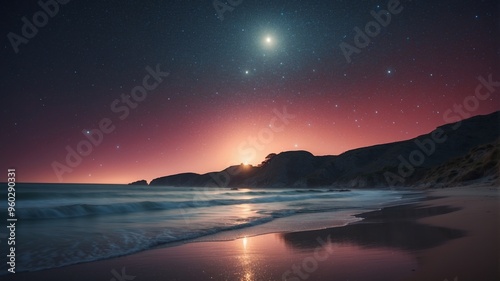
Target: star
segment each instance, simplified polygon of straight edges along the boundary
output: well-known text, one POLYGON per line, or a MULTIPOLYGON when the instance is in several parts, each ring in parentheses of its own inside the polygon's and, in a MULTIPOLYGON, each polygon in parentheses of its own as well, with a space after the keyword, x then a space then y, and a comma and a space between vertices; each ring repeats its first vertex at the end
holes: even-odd
MULTIPOLYGON (((452 0, 411 6, 411 13, 423 15, 438 8, 451 7, 450 13, 440 13, 439 17, 411 17, 409 7, 374 2, 350 6, 347 1, 317 1, 314 5, 299 1, 270 1, 265 8, 255 1, 234 1, 216 1, 216 8, 195 9, 186 1, 178 1, 169 13, 176 14, 192 10, 193 20, 179 22, 178 17, 160 16, 154 4, 149 5, 131 21, 109 15, 114 6, 108 1, 88 1, 87 11, 102 11, 91 18, 103 36, 92 36, 92 45, 105 47, 113 51, 112 55, 82 43, 82 34, 66 25, 57 25, 57 32, 48 30, 46 35, 37 34, 34 40, 47 48, 33 48, 11 36, 27 29, 20 20, 9 22, 9 43, 3 49, 13 55, 6 58, 13 71, 4 72, 2 86, 9 91, 2 112, 11 142, 4 158, 11 158, 33 139, 43 142, 52 141, 46 154, 40 147, 29 147, 29 153, 48 158, 34 157, 33 163, 23 168, 23 180, 32 182, 61 180, 65 182, 106 182, 135 180, 134 161, 158 167, 167 161, 179 165, 164 165, 161 173, 146 166, 138 176, 149 179, 188 171, 201 172, 215 171, 245 160, 257 163, 266 156, 266 152, 308 149, 314 154, 336 155, 358 147, 403 140, 407 129, 410 136, 417 136, 444 124, 446 110, 455 104, 472 108, 472 101, 464 98, 473 95, 480 76, 493 85, 500 77, 488 78, 496 66, 493 60, 499 53, 492 38, 497 26, 489 24, 494 17, 495 1, 471 1, 454 8, 452 0), (77 152, 86 148, 79 141, 99 143, 103 144, 82 157, 82 164, 75 173, 42 164, 57 162, 67 166, 67 145, 77 152), (117 30, 138 28, 154 31, 154 36, 142 32, 130 32, 118 37, 117 30), (59 116, 56 126, 39 118, 48 114, 47 110, 53 111, 51 118, 59 116), (124 176, 114 177, 114 168, 126 161, 124 176), (36 63, 24 56, 50 58, 50 64, 36 63), (255 150, 255 159, 239 159, 239 153, 255 150), (248 149, 237 149, 241 143, 249 144, 255 137, 256 143, 248 149), (31 100, 28 111, 14 110, 26 104, 26 100, 31 100), (23 83, 28 73, 36 76, 29 84, 23 83), (91 165, 97 170, 87 179, 91 165), (219 25, 220 13, 224 13, 224 21, 219 25), (358 22, 355 16, 359 14, 365 17, 358 22), (222 142, 215 136, 227 136, 222 142), (52 40, 55 35, 65 41, 52 40), (63 48, 72 52, 57 52, 63 48), (387 128, 382 135, 376 132, 387 128)), ((500 109, 497 96, 492 94, 469 115, 483 115, 500 109)), ((85 22, 87 13, 64 13, 68 22, 85 22)), ((121 5, 122 15, 134 13, 135 5, 121 5)), ((481 93, 487 94, 488 85, 482 85, 481 93)))
POLYGON ((275 47, 274 46, 276 42, 275 38, 271 35, 266 35, 263 39, 263 43, 264 47, 269 48, 275 47))

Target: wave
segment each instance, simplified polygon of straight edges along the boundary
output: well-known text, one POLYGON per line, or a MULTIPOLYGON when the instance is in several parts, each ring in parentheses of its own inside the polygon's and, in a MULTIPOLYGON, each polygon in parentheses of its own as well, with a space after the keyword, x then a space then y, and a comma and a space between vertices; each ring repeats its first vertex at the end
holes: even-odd
POLYGON ((249 204, 271 203, 280 202, 286 202, 311 199, 317 199, 338 198, 342 196, 335 194, 305 194, 303 195, 279 195, 264 197, 259 197, 247 199, 218 199, 206 200, 210 197, 205 198, 201 197, 194 197, 193 200, 176 202, 170 201, 145 201, 109 204, 105 205, 81 204, 76 204, 37 208, 23 208, 18 210, 17 214, 20 219, 29 220, 52 219, 74 218, 79 217, 107 215, 166 210, 207 207, 228 205, 249 204))
MULTIPOLYGON (((118 237, 106 235, 101 236, 97 239, 93 239, 77 242, 65 249, 65 254, 63 258, 48 254, 54 252, 58 252, 56 248, 47 248, 40 252, 31 252, 33 249, 22 251, 18 272, 30 271, 36 271, 55 268, 87 262, 102 260, 131 254, 155 248, 161 246, 174 245, 191 241, 207 236, 231 231, 240 230, 268 223, 276 219, 295 215, 305 212, 300 210, 281 209, 283 210, 277 210, 258 216, 235 220, 234 224, 214 226, 201 229, 193 229, 176 233, 173 229, 166 229, 162 232, 153 236, 148 236, 146 233, 134 231, 122 231, 118 237), (44 256, 44 259, 33 259, 37 256, 44 256), (90 244, 84 244, 91 240, 90 244)), ((232 240, 240 237, 241 233, 236 232, 223 239, 227 240, 232 240)), ((337 209, 332 207, 328 210, 321 211, 331 211, 337 209)), ((269 233, 269 229, 261 233, 269 233)), ((346 223, 352 221, 346 219, 346 223)))
MULTIPOLYGON (((243 235, 262 234, 270 231, 297 230, 297 225, 302 225, 305 220, 314 222, 316 217, 323 227, 323 221, 330 219, 347 223, 354 219, 350 215, 369 209, 378 208, 381 203, 401 199, 401 193, 385 193, 367 191, 337 192, 330 190, 253 190, 243 189, 238 191, 218 190, 203 192, 200 188, 189 190, 159 190, 142 192, 117 190, 97 200, 72 200, 76 195, 58 197, 53 200, 40 200, 38 208, 29 204, 38 203, 30 198, 22 203, 23 196, 18 206, 31 206, 17 209, 17 217, 25 221, 19 228, 20 240, 27 242, 19 247, 19 271, 34 271, 131 254, 163 245, 167 246, 188 242, 207 236, 207 239, 234 239, 243 235), (190 208, 195 208, 182 217, 175 213, 179 210, 184 212, 190 208), (239 204, 255 204, 240 208, 239 204), (292 217, 296 215, 302 215, 296 219, 292 217), (267 226, 258 226, 270 222, 267 226), (244 215, 239 217, 240 210, 244 215), (127 213, 138 214, 127 216, 127 213), (292 219, 278 219, 289 217, 292 219)), ((88 197, 95 195, 92 191, 80 197, 88 197)), ((0 265, 0 275, 7 270, 1 270, 4 265, 0 265)))
POLYGON ((235 195, 260 195, 281 194, 293 194, 314 193, 322 193, 335 192, 335 190, 330 190, 310 189, 299 189, 295 190, 268 190, 264 191, 260 190, 261 191, 251 190, 239 191, 234 191, 223 193, 223 195, 230 195, 228 196, 235 195))
POLYGON ((106 215, 122 213, 128 213, 146 211, 167 209, 169 208, 168 204, 172 202, 162 202, 144 201, 142 202, 120 203, 105 205, 80 204, 76 204, 52 207, 19 209, 17 212, 18 217, 25 220, 36 219, 47 219, 70 218, 90 216, 101 215, 106 215))
MULTIPOLYGON (((159 190, 129 190, 126 192, 119 192, 112 190, 78 190, 77 192, 73 190, 55 190, 42 192, 35 190, 22 191, 18 192, 22 195, 22 200, 33 200, 76 199, 115 198, 135 198, 139 197, 146 198, 155 198, 167 192, 170 196, 172 191, 185 192, 193 192, 195 195, 201 193, 209 193, 218 191, 217 189, 207 188, 203 189, 195 188, 185 190, 159 190)), ((220 195, 232 197, 245 195, 256 196, 275 195, 280 194, 287 195, 311 193, 327 193, 336 192, 336 190, 305 189, 287 190, 259 190, 241 189, 243 190, 226 192, 217 195, 220 195)))
MULTIPOLYGON (((16 272, 36 271, 55 268, 87 262, 102 260, 131 254, 174 243, 182 243, 187 241, 221 232, 242 229, 263 224, 273 220, 275 218, 271 217, 259 217, 251 218, 246 221, 242 221, 238 224, 226 226, 221 226, 180 233, 173 233, 167 230, 160 234, 154 237, 148 237, 142 233, 132 232, 123 232, 120 237, 100 236, 105 242, 92 240, 91 244, 83 245, 83 242, 74 243, 69 247, 65 249, 65 254, 63 258, 48 254, 59 250, 57 249, 48 248, 41 252, 29 252, 33 249, 26 251, 22 251, 18 268, 16 268, 16 272), (34 259, 35 256, 44 256, 44 259, 34 259), (102 247, 104 243, 108 247, 102 247)), ((0 269, 4 269, 6 265, 2 265, 0 269)), ((8 270, 2 270, 1 275, 8 270)))

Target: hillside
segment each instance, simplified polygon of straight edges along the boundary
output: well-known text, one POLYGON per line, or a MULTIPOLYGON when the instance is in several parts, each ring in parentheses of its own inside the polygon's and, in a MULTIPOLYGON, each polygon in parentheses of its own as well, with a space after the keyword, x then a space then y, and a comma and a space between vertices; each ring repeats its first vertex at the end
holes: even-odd
POLYGON ((315 156, 306 151, 290 151, 277 154, 256 167, 243 165, 229 167, 223 171, 203 174, 188 173, 162 177, 153 180, 149 185, 180 186, 248 187, 304 187, 337 186, 362 187, 450 185, 494 174, 498 175, 498 146, 500 127, 500 111, 488 115, 477 116, 454 123, 441 126, 429 133, 408 140, 351 150, 336 156, 315 156), (453 176, 453 170, 457 171, 457 175, 453 176))
POLYGON ((445 187, 456 186, 466 182, 482 180, 487 180, 496 184, 495 185, 500 186, 500 138, 496 142, 474 148, 465 156, 453 159, 431 170, 416 183, 428 187, 445 187))

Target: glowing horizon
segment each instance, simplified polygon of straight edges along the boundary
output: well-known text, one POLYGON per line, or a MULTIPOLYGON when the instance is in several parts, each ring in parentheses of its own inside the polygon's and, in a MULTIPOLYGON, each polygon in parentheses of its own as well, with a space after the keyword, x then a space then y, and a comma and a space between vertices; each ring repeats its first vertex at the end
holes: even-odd
MULTIPOLYGON (((486 114, 500 109, 500 98, 495 93, 480 100, 477 105, 468 98, 478 93, 484 96, 499 78, 496 73, 498 57, 495 33, 497 20, 489 4, 459 5, 449 2, 380 4, 351 4, 340 1, 306 2, 246 3, 224 12, 190 3, 178 3, 170 10, 151 2, 132 2, 119 6, 123 11, 110 16, 107 3, 90 1, 85 9, 68 6, 68 13, 49 23, 30 40, 5 45, 6 59, 2 87, 4 91, 3 123, 4 141, 1 163, 2 169, 17 168, 19 182, 124 183, 186 172, 205 173, 244 163, 259 165, 269 153, 303 149, 317 155, 336 155, 352 149, 414 138, 461 116, 445 116, 447 111, 461 105, 468 115, 486 114), (389 8, 391 17, 380 17, 389 8)), ((23 25, 19 13, 11 13, 4 22, 13 32, 22 33, 23 25)), ((32 11, 33 5, 19 1, 10 3, 18 11, 32 11)))

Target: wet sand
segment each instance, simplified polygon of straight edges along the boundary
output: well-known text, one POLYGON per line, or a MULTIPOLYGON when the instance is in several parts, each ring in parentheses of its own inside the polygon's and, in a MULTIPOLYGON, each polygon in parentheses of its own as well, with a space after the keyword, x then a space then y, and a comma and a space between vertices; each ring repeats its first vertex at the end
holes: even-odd
POLYGON ((286 280, 290 281, 307 280, 409 280, 460 280, 500 280, 499 265, 499 229, 500 225, 498 188, 484 187, 469 187, 430 191, 427 199, 419 203, 386 208, 378 211, 361 214, 364 220, 342 227, 310 231, 270 234, 220 242, 199 242, 151 250, 123 257, 30 273, 20 273, 0 277, 3 280, 109 280, 113 281, 132 280, 180 280, 184 281, 211 280, 286 280))
POLYGON ((409 281, 422 280, 481 280, 500 280, 500 187, 487 187, 460 188, 446 189, 433 192, 434 196, 445 196, 439 199, 427 202, 433 205, 445 205, 463 209, 449 214, 430 217, 420 219, 419 222, 434 226, 439 226, 456 229, 461 229, 467 232, 466 236, 424 251, 415 251, 414 254, 419 262, 419 268, 411 278, 405 279, 409 281))

